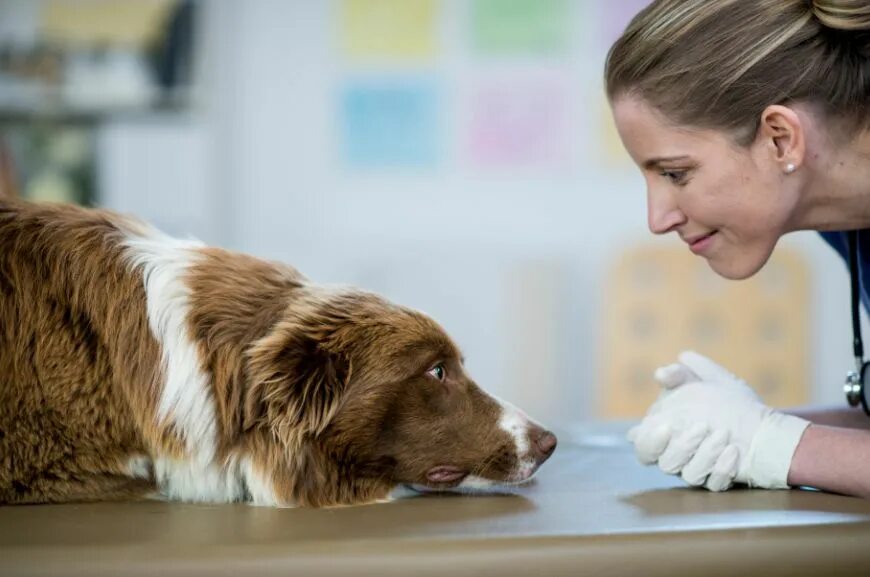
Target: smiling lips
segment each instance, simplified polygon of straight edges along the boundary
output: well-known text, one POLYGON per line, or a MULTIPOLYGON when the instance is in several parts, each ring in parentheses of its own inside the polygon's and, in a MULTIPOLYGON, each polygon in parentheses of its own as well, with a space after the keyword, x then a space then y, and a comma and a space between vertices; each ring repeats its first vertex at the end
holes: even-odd
POLYGON ((712 231, 712 232, 699 236, 684 238, 684 241, 688 244, 691 251, 696 254, 700 254, 708 248, 712 241, 712 239, 715 235, 717 231, 712 231))

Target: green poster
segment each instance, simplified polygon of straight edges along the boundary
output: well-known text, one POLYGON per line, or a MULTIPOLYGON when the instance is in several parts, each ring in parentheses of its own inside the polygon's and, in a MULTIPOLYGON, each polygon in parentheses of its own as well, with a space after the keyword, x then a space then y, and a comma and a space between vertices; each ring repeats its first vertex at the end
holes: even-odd
POLYGON ((471 10, 471 20, 473 45, 481 53, 490 55, 509 54, 547 54, 563 52, 568 46, 571 19, 569 0, 473 0, 471 10))

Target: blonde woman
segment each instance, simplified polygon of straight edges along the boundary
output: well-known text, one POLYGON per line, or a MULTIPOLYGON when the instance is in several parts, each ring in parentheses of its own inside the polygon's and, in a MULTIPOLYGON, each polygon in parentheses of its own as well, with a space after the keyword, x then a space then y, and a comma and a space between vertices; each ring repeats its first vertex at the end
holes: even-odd
MULTIPOLYGON (((748 278, 764 266, 780 237, 794 230, 815 230, 847 260, 850 253, 846 238, 853 237, 860 297, 866 308, 870 301, 870 235, 870 222, 870 1, 859 0, 656 0, 634 18, 608 54, 605 76, 608 96, 622 142, 646 179, 649 229, 656 234, 676 233, 719 274, 730 279, 748 278)), ((655 373, 664 390, 641 423, 628 434, 639 458, 696 485, 722 491, 737 483, 772 489, 804 486, 870 498, 870 419, 858 408, 790 415, 766 407, 748 385, 709 359, 689 351, 655 373)))

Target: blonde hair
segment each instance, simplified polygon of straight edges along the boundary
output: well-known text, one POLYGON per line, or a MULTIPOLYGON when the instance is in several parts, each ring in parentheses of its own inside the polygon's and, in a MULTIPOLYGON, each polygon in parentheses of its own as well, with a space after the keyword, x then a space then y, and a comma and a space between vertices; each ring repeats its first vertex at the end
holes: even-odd
POLYGON ((612 101, 625 94, 639 97, 675 123, 688 126, 729 130, 744 146, 754 139, 762 111, 771 104, 806 102, 819 106, 830 120, 836 120, 853 133, 868 126, 870 116, 870 3, 866 0, 655 0, 635 17, 609 51, 605 73, 607 96, 612 101))

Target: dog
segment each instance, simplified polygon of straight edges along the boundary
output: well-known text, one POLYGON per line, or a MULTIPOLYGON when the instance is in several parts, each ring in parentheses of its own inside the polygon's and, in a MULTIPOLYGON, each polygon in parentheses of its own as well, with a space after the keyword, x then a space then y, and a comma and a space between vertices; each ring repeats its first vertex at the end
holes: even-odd
POLYGON ((171 237, 134 218, 104 210, 0 198, 0 504, 109 500, 146 497, 193 502, 248 502, 256 505, 322 507, 386 501, 413 493, 433 491, 488 491, 528 481, 556 448, 556 437, 516 408, 485 393, 466 373, 461 352, 439 325, 429 317, 359 289, 316 285, 290 266, 171 237))

